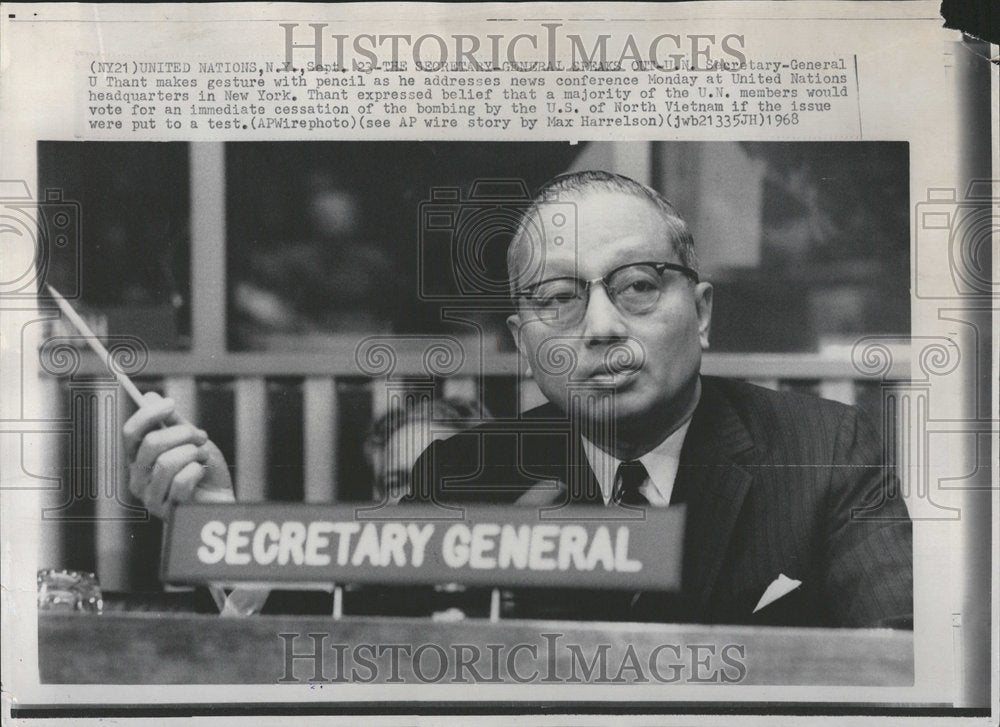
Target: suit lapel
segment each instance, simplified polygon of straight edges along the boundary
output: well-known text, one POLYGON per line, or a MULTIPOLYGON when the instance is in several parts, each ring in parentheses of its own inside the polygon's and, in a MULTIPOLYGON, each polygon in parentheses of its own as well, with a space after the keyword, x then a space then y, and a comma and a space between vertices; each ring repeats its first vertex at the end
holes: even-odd
MULTIPOLYGON (((702 608, 707 605, 727 551, 734 527, 753 479, 751 471, 744 466, 754 460, 754 440, 714 377, 702 377, 701 397, 683 445, 671 504, 684 503, 687 508, 684 563, 685 592, 694 599, 695 607, 702 608)), ((568 486, 552 503, 603 504, 600 487, 583 450, 580 432, 550 403, 528 413, 528 418, 546 421, 545 431, 556 431, 566 427, 567 435, 559 438, 557 447, 552 439, 530 446, 532 456, 529 461, 549 463, 551 479, 560 480, 568 486)), ((534 501, 533 492, 527 501, 534 501)))
POLYGON ((569 440, 570 449, 566 461, 572 464, 568 473, 570 490, 569 502, 573 504, 604 505, 604 501, 600 486, 584 450, 582 435, 577 425, 572 425, 569 440))
POLYGON ((531 422, 530 433, 521 441, 522 463, 529 463, 527 468, 522 467, 522 472, 532 483, 517 504, 547 504, 557 508, 569 504, 604 504, 600 488, 584 451, 579 427, 552 405, 546 404, 525 414, 531 422))
POLYGON ((753 479, 751 472, 743 465, 751 460, 754 445, 752 437, 724 394, 710 378, 703 378, 702 395, 682 450, 677 479, 671 503, 684 503, 687 508, 684 561, 684 591, 692 611, 689 615, 693 620, 704 616, 729 546, 733 530, 753 479))

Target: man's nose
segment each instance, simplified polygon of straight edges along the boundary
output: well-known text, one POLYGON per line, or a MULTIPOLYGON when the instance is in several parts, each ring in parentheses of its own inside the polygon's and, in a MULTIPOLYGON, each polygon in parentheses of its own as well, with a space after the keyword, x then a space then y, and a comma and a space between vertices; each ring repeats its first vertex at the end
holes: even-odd
POLYGON ((588 304, 584 319, 584 326, 582 334, 585 343, 590 346, 604 344, 621 340, 627 336, 628 330, 621 313, 609 297, 604 286, 598 283, 591 286, 588 304))

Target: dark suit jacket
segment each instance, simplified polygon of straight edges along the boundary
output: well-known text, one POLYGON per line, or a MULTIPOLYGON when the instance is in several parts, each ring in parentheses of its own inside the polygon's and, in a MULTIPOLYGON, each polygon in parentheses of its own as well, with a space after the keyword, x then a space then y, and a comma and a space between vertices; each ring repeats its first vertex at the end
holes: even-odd
MULTIPOLYGON (((912 525, 891 467, 883 466, 881 438, 856 408, 810 396, 776 392, 732 380, 702 377, 702 395, 685 440, 671 503, 685 503, 687 510, 681 593, 605 594, 548 590, 523 591, 507 604, 510 615, 717 623, 912 627, 912 525), (768 585, 781 574, 803 582, 799 588, 753 615, 753 611, 768 585)), ((550 404, 523 414, 517 421, 492 422, 433 444, 415 465, 412 500, 451 503, 515 503, 542 480, 565 482, 552 506, 566 503, 603 505, 599 487, 583 451, 575 425, 550 404)))

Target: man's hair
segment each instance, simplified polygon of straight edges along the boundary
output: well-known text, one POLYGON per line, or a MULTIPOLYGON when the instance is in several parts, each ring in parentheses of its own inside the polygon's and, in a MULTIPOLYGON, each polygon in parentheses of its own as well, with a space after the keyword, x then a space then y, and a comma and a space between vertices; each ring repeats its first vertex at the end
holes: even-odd
POLYGON ((519 249, 542 205, 558 201, 565 196, 593 191, 604 191, 624 193, 650 202, 661 213, 670 235, 670 240, 681 264, 697 271, 697 263, 692 236, 686 223, 673 206, 664 196, 650 187, 625 176, 601 170, 586 170, 558 175, 538 188, 524 213, 508 248, 507 259, 508 276, 513 290, 516 282, 519 249))
POLYGON ((391 437, 398 431, 409 424, 429 419, 437 424, 446 426, 459 430, 469 428, 484 421, 492 419, 492 415, 486 407, 475 400, 457 397, 435 397, 424 402, 389 409, 374 421, 365 439, 364 451, 369 461, 373 460, 375 453, 384 448, 391 437))

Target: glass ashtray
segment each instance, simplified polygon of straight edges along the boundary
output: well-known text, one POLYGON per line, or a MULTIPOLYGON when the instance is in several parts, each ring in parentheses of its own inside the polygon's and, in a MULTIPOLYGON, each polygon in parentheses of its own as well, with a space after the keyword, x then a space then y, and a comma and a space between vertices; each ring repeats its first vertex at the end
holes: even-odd
POLYGON ((96 575, 88 572, 59 569, 44 569, 37 572, 38 596, 38 607, 40 611, 101 613, 103 607, 102 593, 96 575))

